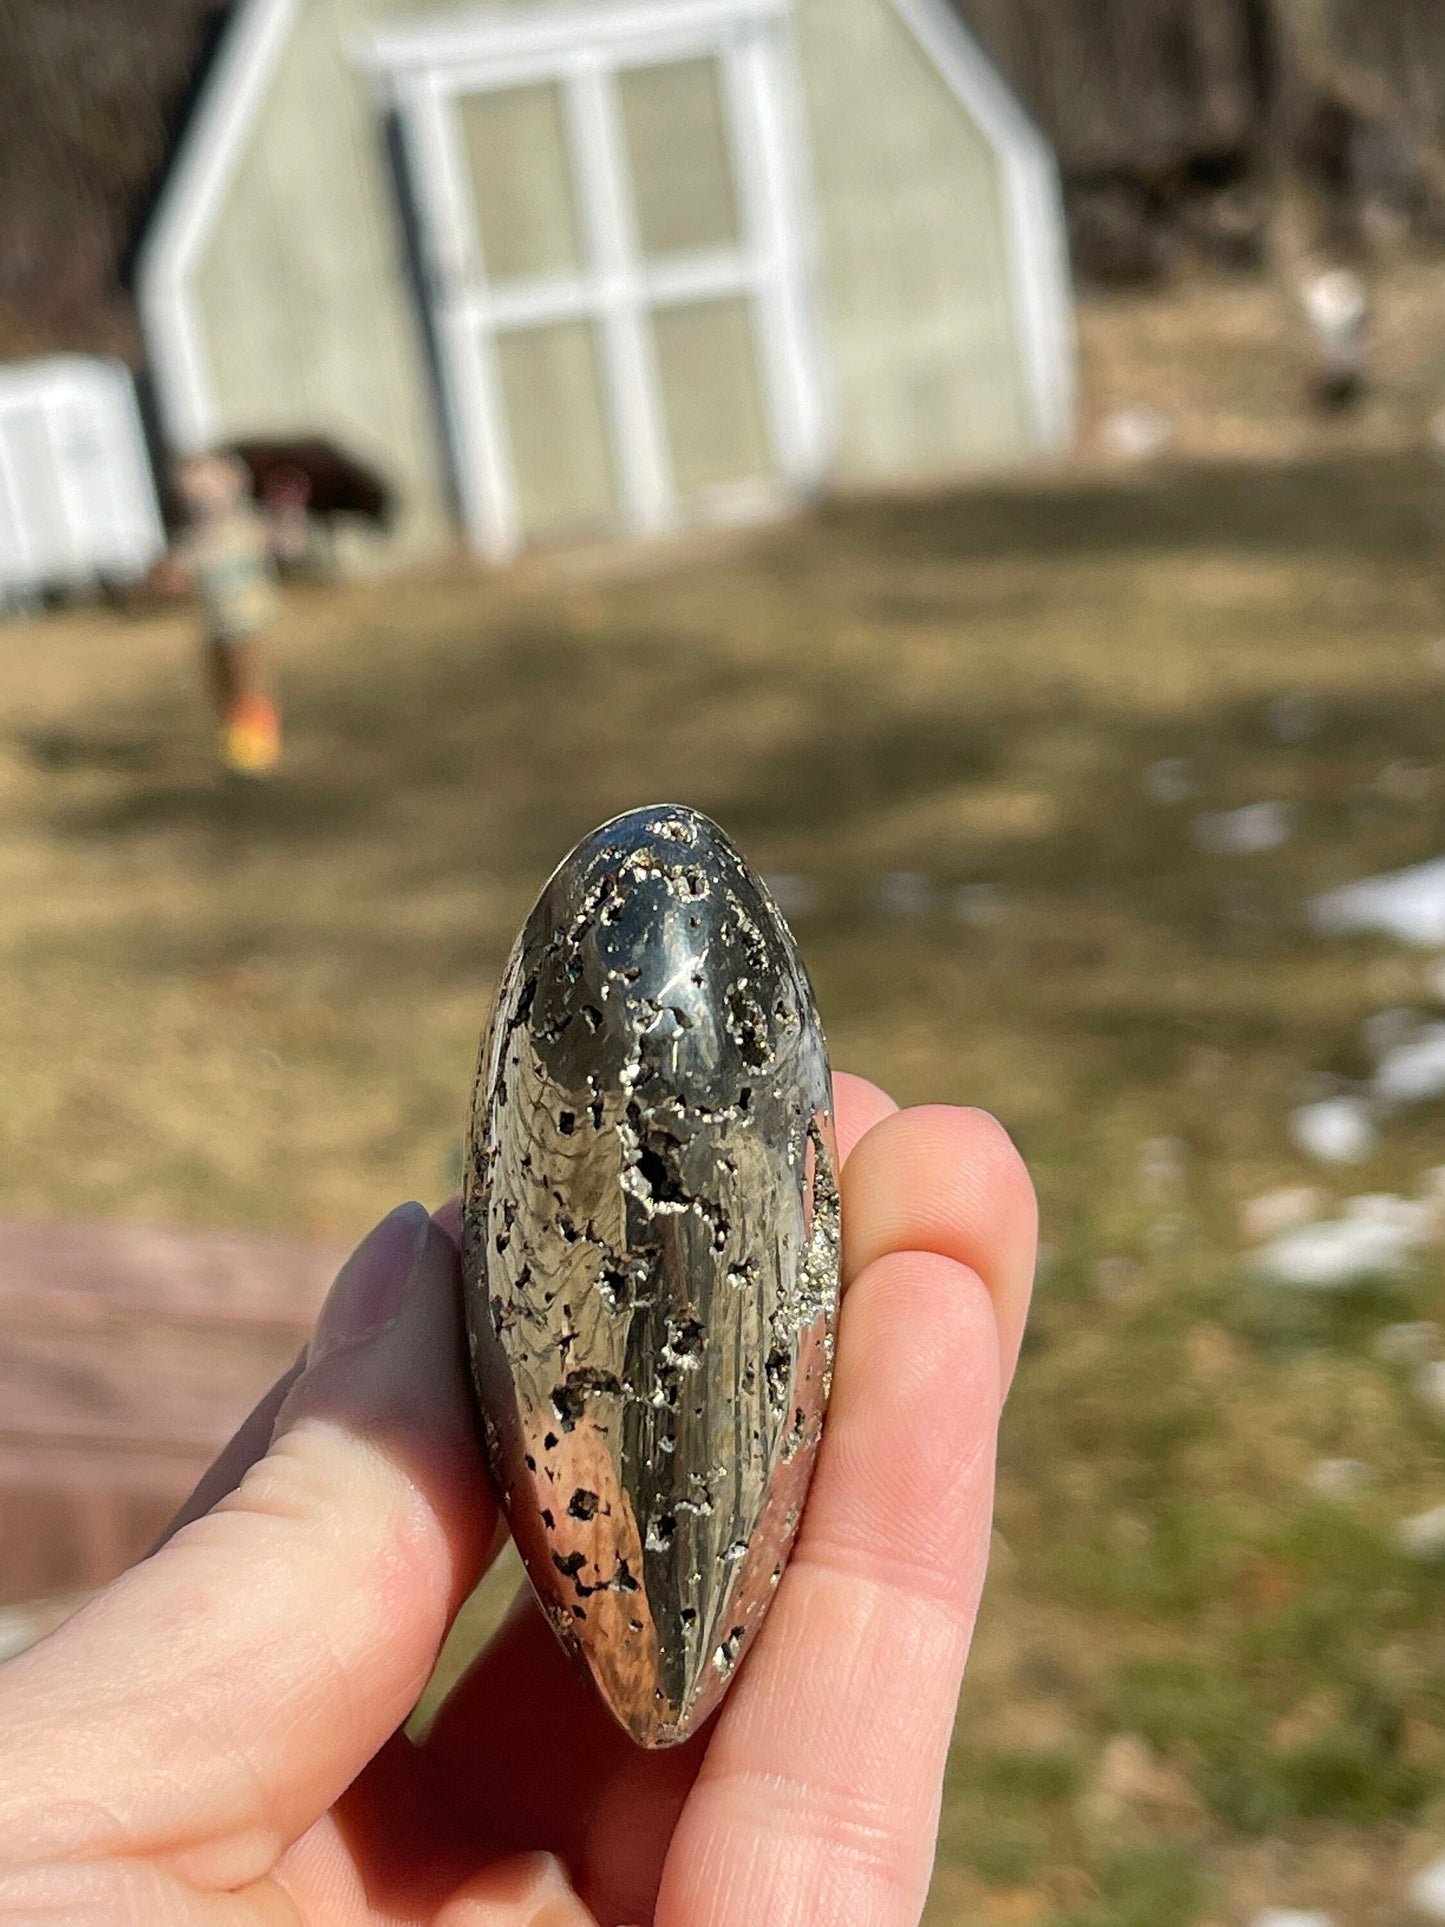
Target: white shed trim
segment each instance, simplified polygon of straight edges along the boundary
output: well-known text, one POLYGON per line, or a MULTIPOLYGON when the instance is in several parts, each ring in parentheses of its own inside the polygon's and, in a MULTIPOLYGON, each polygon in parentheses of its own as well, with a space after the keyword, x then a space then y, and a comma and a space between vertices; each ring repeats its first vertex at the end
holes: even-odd
POLYGON ((549 6, 533 13, 485 6, 475 13, 427 18, 401 28, 381 28, 366 38, 357 51, 364 65, 390 77, 421 69, 465 70, 473 63, 512 78, 501 63, 517 62, 519 79, 537 62, 547 63, 584 45, 596 50, 655 39, 671 43, 693 30, 710 45, 720 29, 748 19, 768 19, 786 11, 792 0, 624 0, 608 6, 549 6))
POLYGON ((1007 202, 1010 263, 1036 433, 1041 447, 1052 452, 1068 447, 1073 435, 1076 387, 1076 352, 1067 228, 1054 152, 948 0, 892 0, 893 7, 951 90, 990 141, 999 159, 1007 202))
POLYGON ((595 318, 603 340, 605 382, 625 520, 641 533, 670 528, 682 517, 647 315, 662 306, 737 295, 750 301, 758 330, 764 403, 778 466, 777 482, 719 491, 707 508, 686 511, 735 519, 814 488, 825 473, 829 431, 825 374, 812 311, 806 212, 799 204, 802 157, 791 152, 802 124, 792 106, 794 49, 786 28, 793 0, 611 0, 611 4, 549 8, 538 13, 492 8, 377 31, 356 47, 356 57, 401 116, 431 260, 444 389, 468 534, 483 555, 504 561, 522 540, 495 358, 500 331, 574 318, 595 318), (592 252, 588 267, 508 287, 487 280, 453 113, 454 100, 468 93, 541 82, 560 85, 592 252), (695 56, 718 59, 744 218, 736 245, 647 262, 633 229, 615 83, 620 72, 695 56))
POLYGON ((299 0, 243 0, 226 32, 145 237, 138 261, 137 296, 162 422, 171 445, 183 453, 210 447, 218 435, 218 420, 205 336, 194 287, 196 273, 294 22, 299 0))

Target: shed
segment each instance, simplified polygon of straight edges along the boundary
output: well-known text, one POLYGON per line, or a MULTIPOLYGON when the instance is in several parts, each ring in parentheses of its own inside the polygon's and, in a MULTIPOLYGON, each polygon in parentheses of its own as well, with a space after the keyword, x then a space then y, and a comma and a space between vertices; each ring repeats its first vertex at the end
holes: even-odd
POLYGON ((78 355, 59 355, 0 365, 0 608, 27 605, 48 590, 125 584, 141 576, 163 550, 164 542, 142 425, 129 369, 117 361, 78 355))
POLYGON ((1072 329, 1065 229, 1052 154, 946 0, 590 0, 585 4, 416 0, 240 0, 142 244, 136 290, 163 429, 178 450, 248 437, 324 432, 378 465, 405 505, 394 543, 418 554, 465 533, 481 554, 501 560, 529 542, 754 515, 821 488, 912 484, 1025 461, 1067 443, 1072 415, 1072 329))

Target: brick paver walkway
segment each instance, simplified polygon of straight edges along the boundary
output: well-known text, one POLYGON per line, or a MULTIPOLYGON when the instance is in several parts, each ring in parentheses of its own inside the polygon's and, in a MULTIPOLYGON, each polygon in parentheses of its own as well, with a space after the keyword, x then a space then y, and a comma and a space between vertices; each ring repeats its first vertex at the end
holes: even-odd
POLYGON ((202 1470, 264 1390, 295 1358, 343 1253, 278 1237, 168 1230, 121 1223, 54 1223, 0 1220, 0 1605, 83 1589, 106 1580, 144 1552, 202 1470))

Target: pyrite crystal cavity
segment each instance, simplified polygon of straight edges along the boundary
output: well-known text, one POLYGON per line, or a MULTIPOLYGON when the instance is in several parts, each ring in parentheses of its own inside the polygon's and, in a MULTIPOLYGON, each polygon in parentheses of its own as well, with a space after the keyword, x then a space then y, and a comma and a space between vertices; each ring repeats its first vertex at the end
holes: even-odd
POLYGON ((766 1612, 798 1528, 829 1392, 838 1288, 839 1211, 829 1063, 810 985, 788 929, 759 880, 714 823, 668 805, 622 816, 587 837, 551 877, 514 947, 480 1063, 466 1159, 463 1257, 472 1358, 492 1474, 535 1591, 563 1643, 584 1661, 605 1704, 639 1743, 655 1748, 684 1740, 718 1703, 766 1612))

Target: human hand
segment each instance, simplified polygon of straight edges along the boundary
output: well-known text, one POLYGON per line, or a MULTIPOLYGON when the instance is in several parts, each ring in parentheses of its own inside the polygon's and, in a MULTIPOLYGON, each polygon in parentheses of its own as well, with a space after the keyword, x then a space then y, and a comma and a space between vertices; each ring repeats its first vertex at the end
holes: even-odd
POLYGON ((432 1221, 418 1204, 384 1219, 339 1274, 307 1353, 257 1408, 194 1494, 165 1543, 40 1645, 0 1670, 0 1922, 171 1927, 355 1927, 384 1922, 448 1927, 902 1927, 919 1919, 929 1882, 944 1761, 988 1551, 996 1420, 1021 1339, 1034 1261, 1035 1202, 1020 1160, 999 1127, 979 1113, 935 1107, 901 1112, 871 1084, 837 1078, 846 1289, 832 1402, 800 1536, 765 1625, 719 1715, 689 1744, 645 1754, 610 1722, 526 1593, 417 1745, 399 1730, 425 1685, 450 1621, 499 1541, 498 1516, 480 1457, 459 1320, 455 1205, 432 1221))

